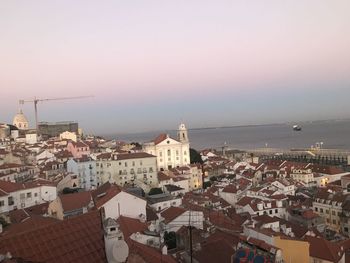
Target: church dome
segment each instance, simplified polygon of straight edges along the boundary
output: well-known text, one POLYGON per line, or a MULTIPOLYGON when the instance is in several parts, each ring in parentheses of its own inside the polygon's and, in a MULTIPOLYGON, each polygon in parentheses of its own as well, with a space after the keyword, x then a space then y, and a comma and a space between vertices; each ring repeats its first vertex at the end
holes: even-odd
POLYGON ((19 113, 16 114, 13 120, 13 125, 17 127, 19 129, 28 129, 28 123, 27 119, 23 113, 21 109, 19 112, 19 113))

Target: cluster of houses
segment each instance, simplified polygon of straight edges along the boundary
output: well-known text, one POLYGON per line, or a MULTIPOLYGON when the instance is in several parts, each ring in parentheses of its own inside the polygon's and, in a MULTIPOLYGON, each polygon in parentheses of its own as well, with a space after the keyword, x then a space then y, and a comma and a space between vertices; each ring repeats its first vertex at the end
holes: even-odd
POLYGON ((297 162, 269 160, 264 162, 240 153, 239 158, 229 157, 211 150, 200 151, 202 163, 191 163, 188 133, 185 125, 180 124, 176 138, 162 133, 153 140, 142 145, 130 144, 91 137, 81 139, 75 134, 66 132, 57 137, 31 143, 11 141, 2 145, 0 151, 0 262, 234 262, 347 262, 350 258, 350 174, 339 167, 326 166, 297 162))

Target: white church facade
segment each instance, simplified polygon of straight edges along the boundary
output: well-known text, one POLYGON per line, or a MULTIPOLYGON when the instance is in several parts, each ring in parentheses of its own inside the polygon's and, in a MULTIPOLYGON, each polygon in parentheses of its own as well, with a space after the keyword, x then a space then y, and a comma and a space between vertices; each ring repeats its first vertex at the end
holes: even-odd
POLYGON ((184 124, 180 124, 177 133, 177 139, 172 138, 167 134, 161 134, 152 141, 143 144, 143 151, 153 155, 157 156, 157 166, 158 170, 165 170, 190 164, 190 156, 189 145, 188 132, 184 124))

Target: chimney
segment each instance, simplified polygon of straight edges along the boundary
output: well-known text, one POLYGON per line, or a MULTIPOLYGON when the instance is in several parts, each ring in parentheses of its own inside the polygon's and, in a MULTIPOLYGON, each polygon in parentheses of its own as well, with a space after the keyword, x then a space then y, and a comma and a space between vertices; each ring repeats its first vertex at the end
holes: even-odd
POLYGON ((112 218, 108 218, 103 222, 104 232, 105 251, 108 263, 120 263, 125 262, 129 254, 129 248, 127 244, 124 240, 124 238, 123 234, 119 228, 119 224, 114 220, 112 218))
POLYGON ((167 245, 164 245, 162 248, 162 255, 167 255, 168 253, 167 254, 168 248, 167 250, 167 245))

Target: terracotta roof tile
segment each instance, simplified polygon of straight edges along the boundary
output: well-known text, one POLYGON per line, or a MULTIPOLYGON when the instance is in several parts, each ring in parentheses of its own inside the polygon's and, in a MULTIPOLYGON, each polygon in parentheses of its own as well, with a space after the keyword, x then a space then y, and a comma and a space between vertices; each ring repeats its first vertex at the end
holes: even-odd
POLYGON ((59 196, 60 199, 62 204, 62 207, 64 211, 71 211, 79 209, 85 207, 87 207, 92 200, 91 193, 87 191, 88 192, 81 192, 69 194, 64 194, 59 196))
POLYGON ((176 218, 181 215, 185 212, 186 212, 186 209, 178 207, 174 207, 172 206, 162 212, 161 211, 161 216, 164 218, 166 223, 168 223, 175 219, 176 218))
POLYGON ((152 141, 156 144, 156 145, 168 138, 168 135, 164 133, 163 133, 159 135, 152 141))
POLYGON ((17 234, 0 238, 0 253, 3 254, 7 252, 11 253, 13 257, 21 258, 26 261, 39 262, 106 262, 105 249, 104 250, 103 232, 100 215, 98 211, 94 211, 80 216, 42 226, 39 226, 24 232, 17 234))
POLYGON ((96 207, 98 208, 102 207, 105 203, 111 199, 122 191, 121 187, 113 184, 111 184, 108 182, 107 182, 101 186, 91 193, 96 207))
POLYGON ((343 255, 344 251, 342 251, 340 246, 336 244, 326 240, 324 238, 320 238, 316 237, 306 236, 305 239, 310 245, 309 249, 310 253, 310 256, 313 257, 320 259, 327 260, 331 262, 338 262, 341 258, 343 255))

